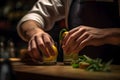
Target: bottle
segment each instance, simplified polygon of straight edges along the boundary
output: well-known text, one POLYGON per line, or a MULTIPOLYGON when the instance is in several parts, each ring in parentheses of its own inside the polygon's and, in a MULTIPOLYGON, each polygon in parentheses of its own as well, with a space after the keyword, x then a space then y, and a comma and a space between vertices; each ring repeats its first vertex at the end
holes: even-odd
POLYGON ((4 42, 4 38, 2 37, 0 37, 0 58, 2 58, 2 56, 5 50, 4 47, 5 47, 4 42))
POLYGON ((7 50, 9 54, 10 58, 15 58, 16 57, 15 53, 15 49, 14 42, 11 40, 9 40, 7 44, 7 50))
POLYGON ((9 53, 5 51, 3 55, 2 56, 3 59, 1 63, 0 70, 0 80, 16 80, 15 72, 13 70, 12 65, 9 59, 9 53))

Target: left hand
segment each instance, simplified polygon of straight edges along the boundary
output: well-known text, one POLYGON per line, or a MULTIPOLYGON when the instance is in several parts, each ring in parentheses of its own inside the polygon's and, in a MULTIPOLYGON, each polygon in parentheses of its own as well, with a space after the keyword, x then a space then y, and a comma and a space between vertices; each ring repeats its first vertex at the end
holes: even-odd
POLYGON ((79 51, 80 51, 86 46, 93 45, 91 46, 96 46, 103 45, 104 44, 106 39, 107 39, 108 32, 106 30, 102 29, 95 28, 86 26, 79 26, 69 31, 69 33, 64 37, 63 42, 62 49, 63 47, 63 52, 68 54, 75 53, 79 53, 79 51))

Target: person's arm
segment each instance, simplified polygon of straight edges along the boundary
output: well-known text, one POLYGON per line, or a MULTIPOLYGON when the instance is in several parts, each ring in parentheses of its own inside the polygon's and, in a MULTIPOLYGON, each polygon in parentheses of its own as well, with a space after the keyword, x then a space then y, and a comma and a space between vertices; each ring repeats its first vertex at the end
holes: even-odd
POLYGON ((111 28, 109 29, 104 29, 105 32, 107 32, 108 36, 106 39, 106 44, 109 44, 116 45, 120 46, 120 28, 111 28))
POLYGON ((65 17, 65 6, 64 8, 65 2, 67 0, 38 0, 31 10, 22 18, 18 24, 17 29, 18 33, 23 40, 28 41, 29 38, 25 36, 29 36, 30 38, 31 34, 26 34, 29 33, 32 31, 32 35, 33 34, 35 29, 35 32, 37 28, 38 29, 40 30, 41 29, 46 31, 51 29, 53 26, 55 22, 56 21, 61 19, 65 17), (33 28, 34 26, 34 30, 33 28))
POLYGON ((28 53, 31 57, 32 61, 36 62, 41 61, 42 61, 42 55, 46 55, 44 56, 49 57, 52 55, 55 55, 55 52, 53 48, 52 47, 54 44, 54 42, 52 38, 49 34, 44 31, 46 31, 50 30, 53 26, 55 22, 56 21, 61 19, 65 17, 65 7, 64 7, 66 0, 38 0, 34 6, 33 6, 32 10, 27 13, 21 20, 18 25, 17 28, 18 33, 23 40, 28 41, 28 49, 29 53, 28 53))
POLYGON ((63 45, 62 48, 63 46, 63 51, 66 53, 79 53, 79 51, 81 51, 84 47, 89 46, 100 46, 106 44, 114 45, 118 45, 119 47, 120 43, 120 28, 108 28, 102 29, 90 27, 81 25, 82 26, 79 26, 69 31, 69 32, 65 37, 63 41, 63 45))

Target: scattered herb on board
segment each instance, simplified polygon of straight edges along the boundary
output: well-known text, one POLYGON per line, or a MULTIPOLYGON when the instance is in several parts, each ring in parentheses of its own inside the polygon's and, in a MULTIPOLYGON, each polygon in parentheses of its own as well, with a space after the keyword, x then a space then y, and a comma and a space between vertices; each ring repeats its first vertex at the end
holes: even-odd
POLYGON ((75 68, 80 68, 84 69, 88 71, 98 71, 109 72, 110 70, 110 65, 112 61, 113 60, 108 61, 107 63, 103 63, 102 61, 103 60, 99 58, 93 59, 92 59, 89 57, 85 55, 81 55, 83 56, 79 56, 79 57, 77 60, 73 60, 72 63, 72 67, 75 68))

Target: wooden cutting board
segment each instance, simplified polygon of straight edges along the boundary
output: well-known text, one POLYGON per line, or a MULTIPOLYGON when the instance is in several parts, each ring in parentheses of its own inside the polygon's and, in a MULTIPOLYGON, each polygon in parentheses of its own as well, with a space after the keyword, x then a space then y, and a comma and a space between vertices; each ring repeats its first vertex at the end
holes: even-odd
POLYGON ((64 63, 59 63, 56 65, 52 65, 48 66, 44 65, 35 65, 37 66, 33 65, 32 66, 30 65, 26 65, 22 63, 16 63, 16 64, 14 63, 13 67, 16 72, 21 74, 19 76, 20 78, 24 80, 23 77, 27 77, 24 79, 31 79, 36 80, 35 78, 36 76, 38 80, 40 80, 41 76, 44 76, 46 78, 45 76, 55 78, 57 78, 57 80, 58 80, 58 78, 58 77, 66 80, 70 79, 74 80, 85 79, 83 80, 88 80, 92 79, 93 80, 93 79, 98 80, 120 80, 120 65, 111 65, 111 70, 113 71, 109 72, 92 72, 86 71, 83 69, 76 69, 71 67, 73 66, 67 66, 62 64, 64 63), (22 75, 23 74, 25 75, 22 75))

